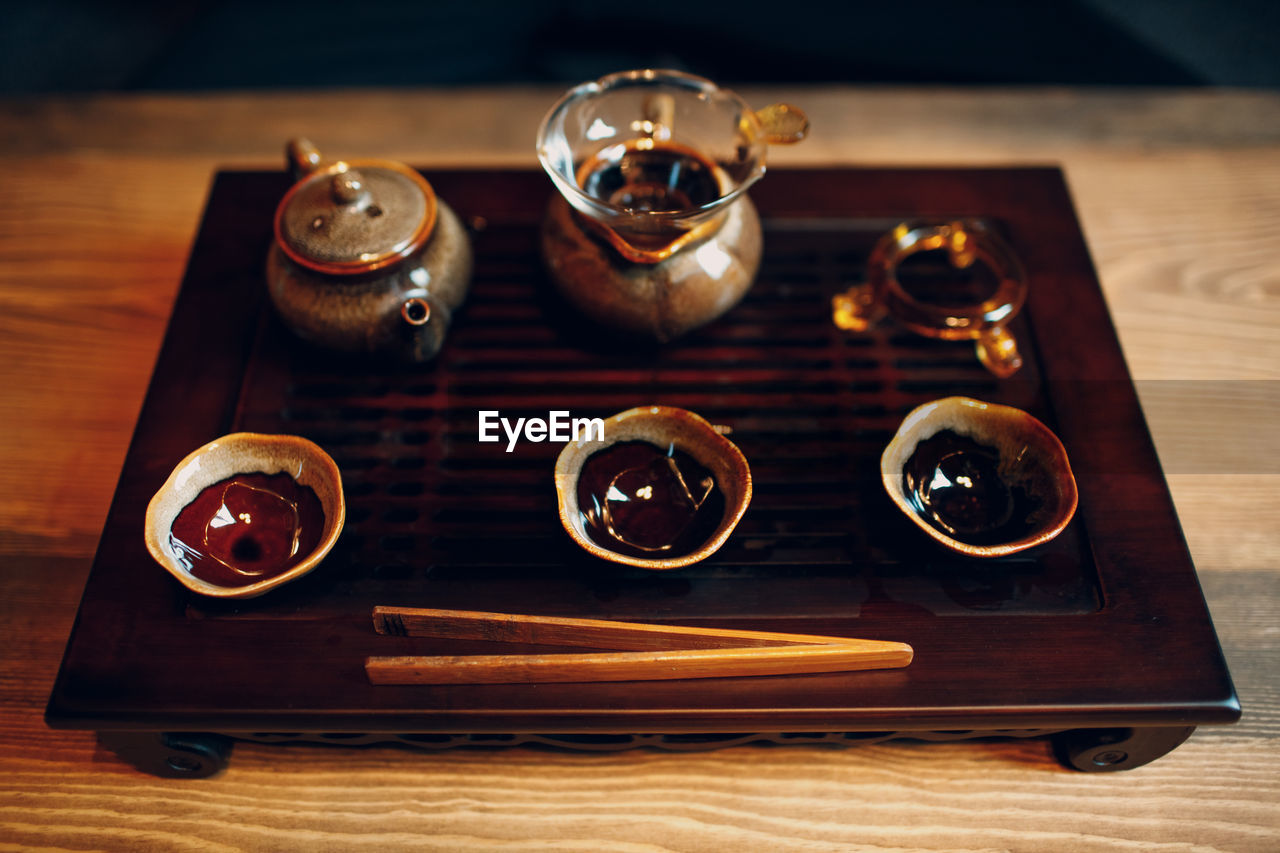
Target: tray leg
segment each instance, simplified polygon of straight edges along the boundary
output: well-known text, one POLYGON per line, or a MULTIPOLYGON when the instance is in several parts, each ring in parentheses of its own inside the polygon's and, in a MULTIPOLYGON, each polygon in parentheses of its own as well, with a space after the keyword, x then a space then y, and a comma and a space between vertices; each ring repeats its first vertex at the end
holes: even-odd
POLYGON ((1060 762, 1069 767, 1088 772, 1109 772, 1136 768, 1162 757, 1184 742, 1194 730, 1194 726, 1179 727, 1147 727, 1100 729, 1075 729, 1059 733, 1053 737, 1055 752, 1060 762))
POLYGON ((216 774, 225 768, 229 760, 232 747, 231 739, 222 735, 207 733, 181 733, 118 731, 98 732, 99 743, 114 752, 124 761, 144 772, 167 778, 205 778, 216 774))

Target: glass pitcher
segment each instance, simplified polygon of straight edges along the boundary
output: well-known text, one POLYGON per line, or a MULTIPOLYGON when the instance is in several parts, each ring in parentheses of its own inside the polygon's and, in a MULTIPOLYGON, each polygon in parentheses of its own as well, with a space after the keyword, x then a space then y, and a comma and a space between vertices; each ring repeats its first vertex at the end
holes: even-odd
POLYGON ((646 69, 616 73, 571 89, 551 109, 538 129, 537 155, 557 188, 542 230, 542 252, 552 278, 567 300, 595 322, 657 341, 667 341, 716 318, 735 306, 749 288, 758 268, 762 244, 759 218, 745 191, 764 174, 768 143, 794 143, 805 136, 809 124, 800 109, 778 104, 754 112, 739 96, 705 79, 676 71, 646 69))

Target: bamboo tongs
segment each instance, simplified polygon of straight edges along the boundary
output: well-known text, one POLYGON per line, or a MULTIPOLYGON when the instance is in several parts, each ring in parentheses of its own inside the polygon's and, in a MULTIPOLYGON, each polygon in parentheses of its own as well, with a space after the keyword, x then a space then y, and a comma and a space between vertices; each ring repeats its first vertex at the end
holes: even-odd
POLYGON ((371 656, 365 662, 367 676, 374 685, 585 682, 680 679, 832 672, 905 667, 913 659, 913 648, 905 643, 814 635, 673 626, 599 620, 463 611, 377 606, 372 613, 375 630, 384 635, 446 638, 615 650, 607 652, 536 654, 491 654, 443 656, 371 656))

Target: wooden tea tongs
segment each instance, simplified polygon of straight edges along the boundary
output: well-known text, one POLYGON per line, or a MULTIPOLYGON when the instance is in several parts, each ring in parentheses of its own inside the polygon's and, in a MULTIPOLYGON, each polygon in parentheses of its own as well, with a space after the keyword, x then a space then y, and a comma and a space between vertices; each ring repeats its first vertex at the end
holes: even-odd
POLYGON ((904 667, 913 659, 913 647, 897 642, 769 632, 671 626, 599 620, 478 612, 377 606, 372 613, 375 630, 384 635, 446 638, 615 650, 606 652, 535 654, 490 654, 443 656, 372 656, 365 660, 366 673, 371 683, 384 685, 579 682, 681 679, 830 672, 904 667))

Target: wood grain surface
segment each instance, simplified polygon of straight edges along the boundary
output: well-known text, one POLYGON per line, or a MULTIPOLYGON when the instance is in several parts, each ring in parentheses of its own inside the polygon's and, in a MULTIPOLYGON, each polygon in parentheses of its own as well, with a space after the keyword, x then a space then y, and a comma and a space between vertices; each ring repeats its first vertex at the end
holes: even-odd
POLYGON ((1280 844, 1280 455, 1275 452, 1280 328, 1280 95, 1270 92, 858 89, 744 91, 754 105, 784 98, 808 110, 815 130, 805 144, 772 152, 771 168, 840 164, 1063 164, 1245 711, 1238 726, 1202 730, 1153 765, 1118 774, 1084 774, 1060 768, 1044 740, 851 746, 736 747, 709 753, 572 754, 534 748, 448 752, 239 744, 227 772, 206 781, 166 781, 140 774, 97 745, 91 733, 48 730, 42 714, 195 231, 211 173, 217 166, 275 166, 288 137, 304 133, 334 155, 396 157, 428 168, 534 164, 532 134, 556 91, 529 89, 177 96, 92 96, 0 102, 0 376, 0 850, 373 849, 474 850, 1277 850, 1280 844))

